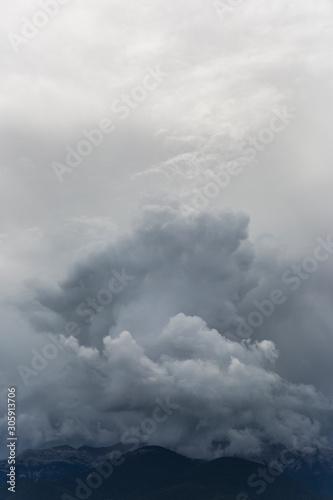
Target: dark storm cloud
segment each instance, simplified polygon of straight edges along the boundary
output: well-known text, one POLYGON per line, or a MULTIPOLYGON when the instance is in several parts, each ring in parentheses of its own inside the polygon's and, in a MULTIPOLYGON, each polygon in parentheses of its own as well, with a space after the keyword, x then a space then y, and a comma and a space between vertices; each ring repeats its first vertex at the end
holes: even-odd
MULTIPOLYGON (((32 329, 40 332, 36 338, 40 353, 48 332, 61 337, 64 347, 37 376, 29 376, 22 407, 21 425, 35 428, 32 438, 25 437, 27 444, 64 441, 97 443, 114 442, 122 438, 132 442, 141 422, 152 414, 158 397, 180 407, 150 435, 141 432, 149 442, 170 446, 191 455, 208 456, 213 442, 225 443, 222 453, 255 455, 267 444, 289 445, 296 440, 298 448, 327 446, 330 438, 329 420, 333 404, 313 386, 292 383, 284 378, 299 356, 295 350, 311 350, 317 341, 313 338, 302 345, 302 328, 293 328, 293 345, 289 351, 278 337, 281 327, 281 312, 276 312, 269 320, 266 333, 260 342, 237 342, 224 337, 225 332, 235 333, 243 310, 250 309, 254 291, 263 294, 276 287, 283 270, 291 264, 274 245, 251 244, 248 237, 249 219, 246 215, 217 211, 185 215, 181 204, 169 198, 159 202, 152 198, 141 207, 130 231, 102 249, 94 250, 73 264, 66 277, 58 285, 34 283, 34 314, 29 315, 32 329), (102 307, 100 291, 109 289, 109 280, 116 291, 108 304, 102 307), (64 334, 64 324, 77 324, 72 337, 64 334), (276 370, 280 355, 272 340, 282 347, 281 370, 276 370), (95 306, 88 307, 88 298, 95 299, 95 306), (114 282, 115 271, 123 281, 114 282)), ((297 309, 293 299, 283 313, 287 323, 297 309)), ((314 294, 317 286, 314 279, 310 288, 314 294)), ((317 360, 316 373, 324 368, 317 360)), ((32 361, 24 355, 25 365, 32 361)), ((309 384, 318 379, 309 376, 309 384)))
POLYGON ((211 2, 181 0, 172 4, 159 0, 71 1, 16 54, 8 39, 8 31, 20 33, 23 15, 31 20, 41 6, 33 0, 15 0, 3 6, 0 24, 3 31, 0 118, 2 157, 0 168, 2 211, 0 232, 9 236, 1 241, 1 387, 19 386, 21 448, 51 443, 108 444, 137 432, 145 418, 153 416, 157 398, 180 406, 147 437, 149 442, 173 447, 193 455, 207 456, 212 443, 224 443, 224 453, 254 453, 265 443, 295 443, 297 447, 331 445, 333 282, 331 259, 321 263, 294 292, 281 280, 284 273, 313 253, 319 236, 326 239, 332 225, 332 70, 331 61, 333 8, 331 0, 243 1, 222 20, 211 2), (156 90, 59 186, 51 164, 63 157, 67 147, 79 144, 83 129, 93 130, 108 113, 112 102, 140 84, 148 67, 159 65, 169 76, 156 90), (215 197, 208 210, 189 215, 180 201, 193 200, 193 187, 201 190, 208 181, 204 169, 219 173, 224 162, 239 155, 244 142, 248 144, 271 123, 275 110, 287 105, 297 117, 258 154, 255 162, 215 197), (268 301, 275 289, 282 289, 285 299, 241 345, 236 326, 254 310, 254 301, 268 301), (137 210, 138 198, 160 189, 170 194, 170 199, 152 199, 137 210), (38 358, 51 340, 58 343, 64 338, 53 359, 38 358), (173 163, 181 164, 183 176, 167 178, 162 172, 173 163), (17 371, 18 365, 30 367, 27 387, 17 371), (138 210, 132 229, 128 229, 129 214, 138 210), (230 205, 234 211, 213 210, 230 205))

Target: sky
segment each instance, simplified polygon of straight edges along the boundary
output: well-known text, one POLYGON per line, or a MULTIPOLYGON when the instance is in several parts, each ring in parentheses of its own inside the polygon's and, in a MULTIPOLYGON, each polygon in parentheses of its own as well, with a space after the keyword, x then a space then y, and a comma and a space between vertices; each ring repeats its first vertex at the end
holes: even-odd
POLYGON ((332 195, 332 82, 333 5, 331 0, 281 0, 272 3, 261 0, 180 1, 166 4, 160 0, 99 0, 14 0, 2 8, 0 49, 1 59, 0 139, 1 143, 0 296, 1 322, 0 381, 1 434, 7 433, 7 387, 17 387, 19 448, 24 449, 60 444, 106 446, 121 441, 139 441, 165 446, 193 457, 232 455, 256 456, 272 445, 292 446, 308 451, 332 447, 333 262, 332 195), (157 401, 165 403, 167 420, 155 421, 157 401))

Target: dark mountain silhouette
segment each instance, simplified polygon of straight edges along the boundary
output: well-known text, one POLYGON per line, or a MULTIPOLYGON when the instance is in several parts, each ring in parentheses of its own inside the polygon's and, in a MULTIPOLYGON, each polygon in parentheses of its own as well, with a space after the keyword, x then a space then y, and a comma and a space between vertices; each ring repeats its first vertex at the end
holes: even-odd
MULTIPOLYGON (((333 495, 322 496, 317 492, 311 490, 311 468, 307 465, 297 471, 300 480, 302 474, 306 475, 310 489, 285 473, 281 474, 268 469, 265 465, 239 458, 220 458, 209 462, 201 460, 193 460, 161 447, 147 446, 131 452, 123 454, 119 447, 99 448, 82 447, 78 449, 63 446, 44 450, 28 450, 19 457, 17 465, 17 480, 15 500, 83 500, 87 499, 96 500, 275 500, 326 500, 333 495), (120 452, 110 456, 116 450, 120 452)), ((0 499, 5 500, 13 498, 13 494, 6 489, 6 464, 3 460, 0 464, 1 476, 0 499)))

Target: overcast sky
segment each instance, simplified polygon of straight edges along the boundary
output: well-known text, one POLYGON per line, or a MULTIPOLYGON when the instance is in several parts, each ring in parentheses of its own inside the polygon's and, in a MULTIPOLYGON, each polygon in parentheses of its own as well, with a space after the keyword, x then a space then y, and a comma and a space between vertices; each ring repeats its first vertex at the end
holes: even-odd
MULTIPOLYGON (((1 408, 5 409, 7 386, 18 389, 20 449, 64 443, 75 445, 110 445, 151 416, 158 400, 169 398, 178 408, 146 438, 150 444, 161 444, 192 456, 260 453, 266 444, 297 445, 300 449, 332 446, 333 264, 332 191, 332 83, 333 5, 331 0, 223 1, 99 0, 38 1, 15 0, 2 7, 0 52, 1 56, 0 100, 1 182, 0 259, 1 279, 1 408), (60 346, 55 356, 37 369, 33 359, 52 341, 60 346), (218 451, 212 451, 216 442, 222 443, 218 451)), ((6 433, 6 417, 0 423, 6 433)))

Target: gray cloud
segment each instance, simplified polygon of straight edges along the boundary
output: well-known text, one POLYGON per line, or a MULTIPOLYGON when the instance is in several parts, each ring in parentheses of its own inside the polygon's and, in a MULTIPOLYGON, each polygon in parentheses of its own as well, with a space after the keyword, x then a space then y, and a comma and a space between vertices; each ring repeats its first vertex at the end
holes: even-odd
POLYGON ((245 1, 221 20, 211 2, 183 0, 174 5, 159 1, 110 0, 70 2, 16 54, 8 41, 8 31, 20 33, 24 16, 31 20, 41 5, 33 0, 14 0, 2 9, 1 82, 0 122, 2 158, 0 166, 1 233, 9 236, 0 240, 1 262, 0 304, 2 321, 1 346, 1 387, 17 384, 19 391, 21 447, 63 442, 101 444, 116 442, 125 430, 136 426, 153 411, 156 397, 174 399, 181 407, 149 437, 150 442, 172 446, 190 454, 206 456, 213 443, 225 443, 220 453, 251 453, 268 443, 291 443, 296 436, 300 447, 332 445, 331 411, 332 389, 332 261, 323 262, 294 294, 280 280, 284 272, 312 253, 318 236, 326 237, 331 230, 332 131, 332 70, 330 62, 332 43, 332 1, 283 0, 270 4, 263 0, 245 1), (84 129, 92 130, 110 112, 110 104, 141 82, 148 66, 159 65, 169 76, 60 186, 52 169, 52 162, 63 159, 66 145, 77 145, 84 129), (223 162, 238 157, 243 145, 270 123, 273 110, 288 104, 297 118, 258 155, 255 161, 209 204, 207 210, 188 213, 194 191, 207 182, 205 169, 220 173, 223 162), (33 348, 41 352, 50 338, 57 342, 67 323, 76 322, 82 333, 66 341, 66 345, 25 387, 16 366, 31 364, 33 348), (253 311, 253 301, 266 300, 275 288, 281 288, 287 298, 253 334, 249 342, 233 341, 239 320, 253 311), (115 274, 123 270, 134 278, 97 313, 85 301, 99 298, 115 274), (165 166, 180 162, 186 176, 165 177, 165 166), (138 217, 130 224, 132 213, 138 217))
MULTIPOLYGON (((266 299, 266 291, 276 288, 282 269, 287 269, 291 261, 274 242, 265 246, 262 241, 250 244, 248 233, 249 218, 245 215, 218 211, 184 215, 181 204, 170 198, 159 201, 151 197, 141 208, 142 212, 136 216, 131 230, 103 248, 95 249, 76 259, 65 278, 57 284, 30 282, 32 294, 28 302, 20 301, 20 315, 29 320, 33 347, 41 350, 50 337, 45 336, 47 332, 63 340, 63 348, 37 376, 29 376, 27 388, 22 383, 20 424, 25 430, 23 443, 30 446, 50 442, 94 443, 117 442, 126 431, 128 441, 132 432, 153 411, 156 398, 169 399, 180 408, 148 438, 148 442, 172 447, 190 455, 208 456, 213 453, 256 455, 268 445, 277 444, 288 446, 296 439, 300 449, 306 446, 322 447, 329 445, 331 437, 330 420, 333 405, 328 395, 322 395, 324 370, 332 370, 322 353, 332 341, 318 342, 318 338, 308 335, 302 324, 295 326, 296 302, 302 303, 304 297, 318 293, 316 279, 304 285, 305 289, 292 295, 282 311, 278 310, 249 342, 233 341, 222 335, 227 332, 236 333, 236 327, 243 311, 251 307, 254 292, 266 299), (87 307, 87 298, 100 298, 99 291, 106 288, 115 268, 130 277, 121 292, 115 294, 111 302, 97 313, 94 307, 87 307), (307 385, 290 381, 302 372, 296 363, 306 355, 311 367, 307 385), (68 336, 63 333, 67 322, 74 322, 82 329, 79 335, 68 336), (80 315, 76 309, 83 301, 90 314, 80 315), (223 443, 223 449, 212 451, 215 442, 223 443), (311 357, 317 344, 321 346, 317 356, 311 357), (285 325, 286 332, 281 335, 281 323, 285 325)), ((31 366, 32 354, 25 349, 18 358, 24 366, 31 366)), ((302 313, 315 317, 315 307, 306 302, 302 313)), ((325 325, 318 325, 318 335, 325 335, 325 325)), ((331 314, 328 307, 325 313, 327 320, 331 314)))

